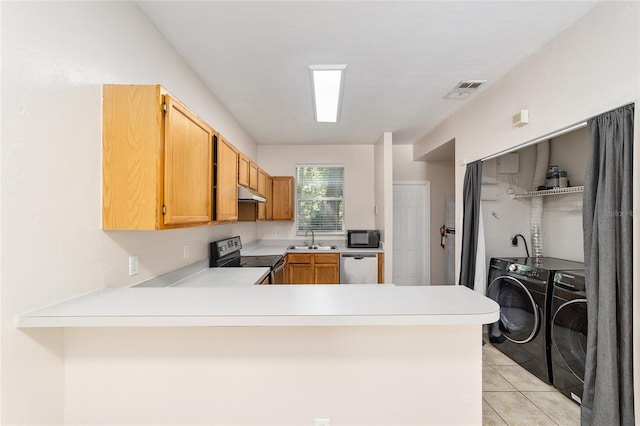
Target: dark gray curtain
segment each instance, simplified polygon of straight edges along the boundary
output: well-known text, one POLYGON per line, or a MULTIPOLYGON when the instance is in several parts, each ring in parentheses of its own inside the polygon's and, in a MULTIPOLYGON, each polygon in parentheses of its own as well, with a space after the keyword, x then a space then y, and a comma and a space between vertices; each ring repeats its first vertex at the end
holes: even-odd
POLYGON ((632 185, 633 129, 634 105, 629 105, 601 115, 589 120, 590 144, 583 199, 584 252, 586 268, 586 287, 588 311, 588 328, 584 391, 582 402, 581 421, 583 425, 634 425, 632 322, 633 318, 632 271, 632 185))
POLYGON ((478 239, 482 170, 482 162, 479 160, 472 163, 467 164, 464 180, 463 195, 463 223, 461 253, 461 266, 459 283, 473 289, 474 285, 476 265, 476 255, 478 239))

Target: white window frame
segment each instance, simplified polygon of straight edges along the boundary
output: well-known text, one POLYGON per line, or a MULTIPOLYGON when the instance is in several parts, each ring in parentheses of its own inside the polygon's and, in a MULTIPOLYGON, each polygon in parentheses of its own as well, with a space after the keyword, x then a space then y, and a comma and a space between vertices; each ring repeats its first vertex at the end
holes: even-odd
POLYGON ((342 197, 329 198, 332 199, 341 200, 342 204, 342 216, 341 231, 331 231, 313 230, 316 235, 327 235, 344 236, 346 232, 345 229, 345 199, 344 195, 345 181, 345 168, 344 164, 332 163, 328 164, 322 163, 305 163, 301 164, 296 164, 295 200, 295 217, 296 235, 303 236, 309 229, 300 229, 299 212, 299 203, 298 186, 299 182, 298 177, 298 170, 301 168, 326 168, 331 167, 342 168, 343 172, 342 187, 342 197))

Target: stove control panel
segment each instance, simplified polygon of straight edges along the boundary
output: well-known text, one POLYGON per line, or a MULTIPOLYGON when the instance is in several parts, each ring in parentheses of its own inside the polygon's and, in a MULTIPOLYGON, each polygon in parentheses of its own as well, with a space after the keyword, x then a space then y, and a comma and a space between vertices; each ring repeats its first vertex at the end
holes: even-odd
POLYGON ((241 241, 239 236, 234 237, 210 243, 210 254, 211 258, 215 260, 234 253, 240 251, 242 247, 241 241))

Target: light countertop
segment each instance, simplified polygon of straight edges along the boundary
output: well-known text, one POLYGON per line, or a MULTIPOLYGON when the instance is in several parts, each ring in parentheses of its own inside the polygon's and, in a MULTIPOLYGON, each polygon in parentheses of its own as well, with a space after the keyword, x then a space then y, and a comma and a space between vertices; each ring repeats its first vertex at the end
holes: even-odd
POLYGON ((208 261, 202 261, 184 268, 182 268, 169 274, 161 276, 139 284, 134 287, 178 287, 182 288, 187 287, 250 287, 261 282, 270 272, 270 268, 266 267, 224 268, 208 268, 208 261))
POLYGON ((167 287, 135 287, 115 289, 103 289, 57 304, 18 316, 17 327, 120 327, 132 326, 155 327, 190 326, 281 326, 428 325, 479 324, 493 323, 498 319, 499 307, 495 302, 463 286, 404 286, 364 285, 269 285, 218 287, 171 286, 167 287))
POLYGON ((486 324, 498 320, 499 307, 495 302, 463 286, 406 286, 362 284, 338 285, 257 285, 269 272, 269 268, 209 268, 207 259, 128 288, 108 288, 99 290, 18 316, 16 320, 17 327, 125 327, 130 326, 153 327, 188 326, 309 326, 486 324))

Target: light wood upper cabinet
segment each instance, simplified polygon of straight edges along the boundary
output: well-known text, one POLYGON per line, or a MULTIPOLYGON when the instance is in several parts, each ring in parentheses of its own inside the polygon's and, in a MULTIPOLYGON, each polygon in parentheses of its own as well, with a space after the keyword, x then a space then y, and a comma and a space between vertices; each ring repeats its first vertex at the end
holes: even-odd
MULTIPOLYGON (((258 168, 258 185, 257 192, 262 196, 266 198, 267 194, 267 175, 262 169, 258 168)), ((267 208, 266 203, 258 203, 257 208, 257 221, 266 221, 266 212, 267 208)))
POLYGON ((203 225, 213 221, 213 140, 214 130, 158 85, 104 85, 103 90, 103 229, 145 229, 149 230, 203 225))
POLYGON ((250 161, 249 166, 249 188, 257 191, 258 189, 258 168, 257 164, 252 161, 250 161))
POLYGON ((238 192, 237 187, 238 165, 239 165, 238 158, 239 154, 235 147, 221 135, 217 139, 216 150, 215 154, 216 170, 215 194, 216 200, 216 221, 236 221, 238 218, 238 192))
POLYGON ((257 191, 261 196, 266 197, 266 179, 267 175, 265 171, 259 168, 258 167, 257 174, 257 191))
POLYGON ((240 151, 238 154, 238 174, 237 183, 242 186, 249 187, 250 181, 250 173, 249 171, 251 162, 249 158, 240 151))
POLYGON ((213 132, 207 125, 177 101, 169 95, 165 95, 166 114, 165 119, 165 145, 164 202, 165 208, 164 221, 166 225, 209 222, 213 220, 212 178, 213 132))
POLYGON ((273 220, 273 199, 272 201, 273 193, 273 181, 270 175, 266 175, 266 196, 267 202, 265 203, 265 207, 266 211, 265 215, 266 220, 269 221, 273 220))
POLYGON ((272 209, 272 220, 290 221, 294 220, 294 182, 292 176, 273 176, 272 179, 273 204, 272 209))

